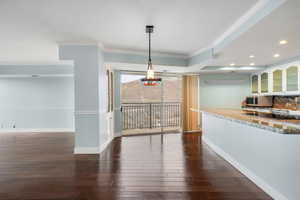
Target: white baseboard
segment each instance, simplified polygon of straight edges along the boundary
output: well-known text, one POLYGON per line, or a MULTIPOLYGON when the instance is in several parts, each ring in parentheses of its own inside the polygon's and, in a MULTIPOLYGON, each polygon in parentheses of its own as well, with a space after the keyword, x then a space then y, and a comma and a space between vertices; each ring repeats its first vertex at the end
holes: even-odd
POLYGON ((250 170, 241 164, 230 155, 224 151, 212 142, 212 141, 205 137, 202 137, 203 142, 205 142, 210 148, 227 161, 252 181, 259 187, 263 190, 273 198, 277 200, 289 200, 286 197, 272 187, 262 179, 255 174, 250 170))
POLYGON ((114 138, 111 138, 109 139, 103 144, 99 147, 99 154, 103 152, 109 145, 114 138))
POLYGON ((99 155, 101 153, 107 148, 114 138, 122 136, 122 134, 120 133, 115 133, 113 137, 108 139, 106 142, 99 147, 99 155))
POLYGON ((19 133, 17 132, 23 133, 27 132, 36 133, 43 133, 56 132, 54 133, 63 132, 75 132, 75 130, 73 129, 59 129, 61 128, 55 129, 57 128, 49 129, 45 129, 47 128, 43 129, 44 128, 39 129, 21 129, 16 128, 12 129, 0 129, 0 133, 19 133))
POLYGON ((99 147, 75 147, 74 150, 74 154, 101 154, 109 145, 114 138, 111 138, 108 140, 103 144, 99 147))

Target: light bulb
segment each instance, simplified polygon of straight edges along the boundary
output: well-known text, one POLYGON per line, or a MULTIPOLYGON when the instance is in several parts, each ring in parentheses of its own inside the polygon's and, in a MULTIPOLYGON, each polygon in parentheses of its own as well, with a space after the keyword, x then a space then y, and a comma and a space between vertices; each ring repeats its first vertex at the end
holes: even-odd
POLYGON ((146 74, 147 79, 154 79, 154 71, 152 69, 148 69, 147 72, 147 76, 146 74))

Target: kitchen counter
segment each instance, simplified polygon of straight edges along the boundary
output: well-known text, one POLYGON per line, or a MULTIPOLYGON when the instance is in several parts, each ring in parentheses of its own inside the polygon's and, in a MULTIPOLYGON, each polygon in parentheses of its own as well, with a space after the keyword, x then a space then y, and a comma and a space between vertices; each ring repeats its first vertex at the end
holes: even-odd
POLYGON ((199 112, 204 112, 208 114, 213 115, 220 118, 224 118, 233 121, 240 123, 247 124, 247 125, 272 131, 277 133, 284 134, 299 134, 300 136, 300 120, 296 119, 285 119, 275 118, 271 116, 273 115, 255 115, 251 112, 247 112, 240 109, 200 109, 199 112))
POLYGON ((300 169, 300 157, 298 151, 300 144, 300 127, 299 129, 300 120, 288 119, 282 119, 272 118, 272 115, 262 115, 258 116, 245 112, 240 109, 204 109, 195 111, 202 112, 202 141, 223 158, 232 164, 236 168, 250 179, 267 193, 274 199, 287 200, 300 200, 300 192, 299 188, 300 182, 300 176, 298 172, 300 169))

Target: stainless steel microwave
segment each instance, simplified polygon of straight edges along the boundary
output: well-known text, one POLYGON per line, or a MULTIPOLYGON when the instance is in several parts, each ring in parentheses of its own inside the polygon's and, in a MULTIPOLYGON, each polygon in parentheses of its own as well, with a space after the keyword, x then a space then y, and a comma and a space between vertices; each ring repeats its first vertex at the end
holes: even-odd
POLYGON ((249 105, 253 105, 257 104, 257 97, 255 96, 251 97, 246 97, 246 104, 249 105))
POLYGON ((253 106, 268 107, 272 107, 273 105, 273 97, 271 96, 249 96, 251 97, 246 97, 246 105, 249 106, 253 106))

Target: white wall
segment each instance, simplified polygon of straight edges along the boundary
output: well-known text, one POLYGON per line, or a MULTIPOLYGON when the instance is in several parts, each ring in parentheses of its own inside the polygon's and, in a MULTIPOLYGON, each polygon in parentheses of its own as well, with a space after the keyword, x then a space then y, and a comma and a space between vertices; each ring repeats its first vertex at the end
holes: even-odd
POLYGON ((228 74, 206 74, 200 75, 200 107, 227 108, 240 108, 242 102, 246 96, 250 95, 250 75, 244 74, 226 73, 228 74))
POLYGON ((300 140, 300 134, 283 134, 237 122, 227 119, 220 118, 204 112, 202 119, 202 123, 203 141, 207 144, 217 153, 229 162, 275 199, 278 200, 300 200, 300 192, 299 188, 300 182, 300 176, 299 172, 300 166, 300 159, 298 151, 300 140))
POLYGON ((107 127, 107 116, 106 112, 107 98, 107 85, 105 68, 103 56, 101 48, 96 44, 86 45, 67 44, 59 46, 59 58, 62 60, 74 60, 75 94, 75 147, 74 152, 80 154, 92 154, 101 152, 109 142, 107 127))
POLYGON ((74 129, 74 82, 72 77, 46 77, 34 78, 29 77, 25 78, 0 78, 0 126, 4 129, 12 128, 14 124, 17 129, 74 129))

